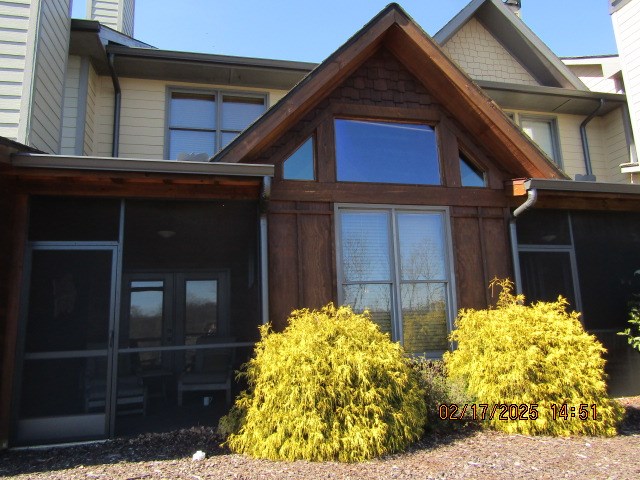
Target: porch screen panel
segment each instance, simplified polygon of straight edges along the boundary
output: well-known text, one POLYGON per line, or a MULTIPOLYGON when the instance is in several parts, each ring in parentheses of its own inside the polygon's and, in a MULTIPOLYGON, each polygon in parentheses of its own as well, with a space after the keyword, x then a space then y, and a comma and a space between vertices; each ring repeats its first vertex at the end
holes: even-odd
POLYGON ((402 318, 403 343, 406 350, 411 353, 420 353, 446 350, 448 345, 447 340, 448 329, 447 316, 447 276, 443 218, 439 213, 397 213, 397 227, 400 261, 400 299, 402 318))

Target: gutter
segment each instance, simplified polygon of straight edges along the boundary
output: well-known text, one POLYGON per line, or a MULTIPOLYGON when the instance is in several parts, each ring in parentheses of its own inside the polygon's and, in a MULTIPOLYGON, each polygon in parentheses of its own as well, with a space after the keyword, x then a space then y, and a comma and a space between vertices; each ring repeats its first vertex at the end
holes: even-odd
POLYGON ((588 116, 585 119, 580 126, 580 133, 582 144, 585 167, 586 175, 576 175, 576 180, 589 181, 595 181, 596 179, 593 173, 589 148, 586 127, 595 116, 601 111, 605 104, 605 100, 601 97, 598 107, 588 116))
POLYGON ((112 53, 108 53, 108 65, 114 89, 114 115, 113 124, 112 147, 112 157, 119 157, 119 143, 120 123, 121 101, 121 89, 117 73, 115 69, 114 62, 115 55, 112 53))
POLYGON ((519 262, 518 241, 517 236, 516 221, 518 217, 535 205, 538 197, 536 188, 528 188, 527 195, 527 200, 513 211, 509 223, 511 247, 512 258, 515 281, 516 294, 522 294, 522 282, 519 262))

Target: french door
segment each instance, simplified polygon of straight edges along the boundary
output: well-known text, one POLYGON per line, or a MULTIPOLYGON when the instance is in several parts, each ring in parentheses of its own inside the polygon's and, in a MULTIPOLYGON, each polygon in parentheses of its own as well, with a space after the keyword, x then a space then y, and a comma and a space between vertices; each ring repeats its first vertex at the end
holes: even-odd
POLYGON ((27 256, 28 285, 22 327, 22 360, 19 364, 17 396, 14 400, 17 406, 16 444, 102 438, 108 435, 109 427, 108 418, 112 362, 110 352, 115 321, 116 285, 118 258, 117 242, 35 242, 29 245, 27 256), (91 405, 89 392, 97 392, 102 401, 91 405))

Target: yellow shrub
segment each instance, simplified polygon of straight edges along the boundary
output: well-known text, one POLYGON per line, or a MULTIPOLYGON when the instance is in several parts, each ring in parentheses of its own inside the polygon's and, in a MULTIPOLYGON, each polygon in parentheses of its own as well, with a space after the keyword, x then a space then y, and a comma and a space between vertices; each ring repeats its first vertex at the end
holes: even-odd
POLYGON ((445 355, 446 372, 453 379, 460 380, 476 404, 489 404, 489 413, 495 405, 523 405, 521 412, 537 403, 537 419, 519 419, 520 415, 507 416, 508 420, 499 419, 500 407, 492 420, 485 419, 491 426, 499 430, 528 434, 561 435, 583 434, 592 435, 614 435, 622 414, 622 408, 607 396, 602 354, 606 351, 595 338, 585 332, 579 321, 579 314, 565 311, 568 304, 561 296, 556 302, 538 302, 530 306, 524 306, 524 297, 512 295, 512 284, 507 280, 493 282, 502 287, 497 307, 486 310, 461 310, 456 323, 456 328, 451 335, 451 340, 457 343, 457 349, 445 355), (587 419, 580 409, 581 404, 586 404, 587 419), (594 421, 592 405, 595 405, 596 417, 594 421), (562 410, 562 404, 567 404, 567 411, 562 410))
POLYGON ((367 315, 354 314, 349 307, 336 308, 331 304, 319 310, 297 310, 291 314, 288 326, 283 333, 273 333, 267 326, 261 327, 261 341, 257 344, 255 356, 246 364, 244 374, 250 387, 238 397, 231 418, 222 420, 223 429, 236 431, 228 435, 227 444, 233 451, 259 458, 291 460, 300 459, 319 461, 329 460, 360 461, 404 449, 421 436, 425 419, 425 403, 416 376, 406 362, 402 348, 383 334, 367 315))

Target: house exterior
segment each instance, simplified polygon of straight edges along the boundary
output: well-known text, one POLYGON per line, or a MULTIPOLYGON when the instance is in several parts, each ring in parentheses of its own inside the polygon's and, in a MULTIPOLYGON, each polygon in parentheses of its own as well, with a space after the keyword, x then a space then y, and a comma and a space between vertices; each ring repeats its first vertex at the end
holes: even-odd
POLYGON ((227 372, 249 355, 261 322, 282 329, 292 308, 320 306, 330 301, 369 310, 377 323, 411 353, 438 357, 451 346, 446 341, 459 308, 482 308, 493 303, 488 284, 493 277, 511 277, 531 300, 565 296, 609 350, 610 387, 613 393, 638 393, 638 355, 614 334, 625 326, 628 303, 637 292, 640 188, 633 184, 637 160, 630 112, 616 57, 558 59, 517 16, 520 1, 473 0, 432 39, 396 4, 389 5, 321 65, 159 50, 133 38, 133 1, 90 1, 91 20, 70 20, 68 0, 9 2, 11 23, 0 24, 0 53, 12 59, 0 65, 13 76, 0 81, 0 92, 6 107, 1 115, 0 174, 1 235, 0 304, 3 349, 0 430, 4 446, 94 438, 205 421, 214 389, 230 390, 226 379, 202 366, 226 355, 227 372))

